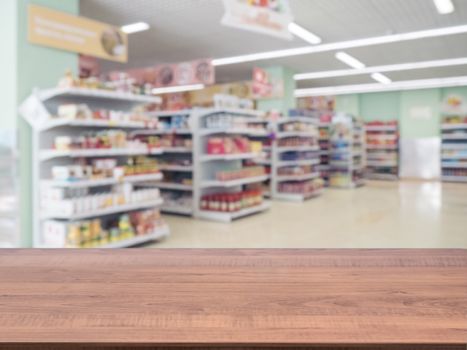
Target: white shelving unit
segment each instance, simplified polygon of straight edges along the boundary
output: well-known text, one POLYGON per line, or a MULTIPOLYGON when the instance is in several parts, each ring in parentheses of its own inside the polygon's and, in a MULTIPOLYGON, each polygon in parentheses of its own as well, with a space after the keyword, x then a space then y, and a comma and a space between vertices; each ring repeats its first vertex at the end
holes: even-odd
POLYGON ((366 148, 367 152, 366 155, 367 159, 366 166, 366 177, 370 179, 381 180, 387 180, 394 181, 399 179, 399 137, 398 124, 394 122, 384 122, 374 123, 365 124, 366 137, 367 141, 366 148))
POLYGON ((330 150, 330 127, 331 123, 319 122, 318 127, 320 135, 319 136, 319 142, 320 152, 319 150, 320 158, 320 163, 317 167, 325 183, 325 187, 329 185, 329 180, 330 166, 329 162, 330 150))
POLYGON ((463 182, 467 183, 467 123, 446 123, 446 122, 441 125, 441 136, 442 140, 441 155, 441 167, 442 181, 451 182, 463 182))
POLYGON ((355 188, 364 185, 363 172, 365 160, 364 157, 365 153, 365 142, 364 138, 365 132, 363 123, 355 119, 353 116, 344 114, 335 114, 331 127, 330 140, 331 145, 330 154, 330 165, 331 169, 330 182, 330 187, 343 188, 355 188))
POLYGON ((261 204, 230 212, 203 210, 200 205, 202 196, 219 193, 237 193, 242 190, 245 185, 259 184, 267 179, 267 175, 228 181, 219 181, 215 178, 217 172, 229 169, 242 169, 245 161, 262 157, 260 153, 226 154, 207 154, 207 144, 210 137, 230 135, 239 135, 250 138, 262 137, 268 134, 264 131, 253 130, 246 128, 232 128, 227 125, 214 128, 206 126, 207 117, 222 115, 234 122, 239 121, 249 125, 262 125, 265 131, 268 121, 262 118, 262 112, 252 110, 236 109, 224 109, 215 108, 211 109, 198 109, 191 120, 192 124, 194 150, 193 154, 194 174, 194 186, 193 190, 194 216, 197 218, 221 222, 230 222, 236 219, 265 211, 270 207, 269 202, 264 200, 261 204))
POLYGON ((271 197, 275 199, 289 201, 302 201, 319 196, 322 192, 322 187, 313 190, 307 193, 302 191, 291 190, 294 186, 307 184, 321 178, 321 175, 317 168, 320 163, 320 150, 318 142, 319 136, 317 125, 317 120, 311 117, 306 117, 294 116, 279 119, 273 123, 276 136, 272 149, 271 186, 271 197), (299 170, 301 166, 310 166, 312 170, 308 173, 290 174, 281 174, 285 167, 293 172, 299 170), (307 130, 289 130, 294 128, 293 124, 298 123, 305 125, 307 130), (305 144, 295 145, 287 145, 294 142, 290 139, 299 139, 305 144))
MULTIPOLYGON (((89 159, 101 157, 124 159, 129 156, 162 154, 162 150, 146 148, 74 150, 70 151, 52 150, 53 142, 56 136, 78 136, 89 130, 109 129, 113 128, 135 130, 147 128, 142 122, 124 122, 93 120, 71 120, 54 118, 60 105, 72 103, 77 104, 85 104, 92 110, 101 109, 125 111, 129 111, 137 105, 148 103, 160 103, 161 99, 157 97, 137 95, 110 91, 75 88, 54 88, 45 90, 35 90, 31 96, 23 103, 20 109, 21 114, 32 127, 32 188, 33 198, 32 207, 33 247, 46 247, 42 233, 42 225, 45 220, 72 222, 84 219, 94 219, 142 209, 159 208, 162 204, 162 198, 155 198, 150 201, 128 203, 90 211, 80 211, 75 214, 67 215, 62 212, 51 212, 42 208, 41 199, 44 191, 49 191, 54 189, 77 190, 88 188, 90 190, 106 186, 110 187, 126 183, 132 185, 141 184, 147 181, 159 180, 163 177, 161 173, 128 176, 121 178, 92 179, 84 181, 57 181, 51 180, 51 170, 54 165, 71 165, 76 158, 89 159)), ((126 247, 151 241, 156 240, 169 234, 169 229, 166 225, 157 228, 155 232, 103 245, 101 247, 126 247)))
MULTIPOLYGON (((164 181, 156 182, 152 182, 151 185, 161 190, 166 200, 161 209, 162 212, 168 214, 191 216, 193 212, 193 185, 175 181, 168 181, 171 179, 183 179, 190 178, 192 183, 194 170, 193 163, 193 151, 192 147, 162 147, 162 156, 159 158, 164 162, 159 166, 164 175, 164 181)), ((160 123, 165 128, 153 130, 139 130, 134 133, 141 136, 148 136, 167 137, 167 135, 189 139, 193 142, 193 131, 191 127, 191 119, 195 110, 187 109, 174 111, 170 110, 151 112, 151 116, 158 119, 160 123)))

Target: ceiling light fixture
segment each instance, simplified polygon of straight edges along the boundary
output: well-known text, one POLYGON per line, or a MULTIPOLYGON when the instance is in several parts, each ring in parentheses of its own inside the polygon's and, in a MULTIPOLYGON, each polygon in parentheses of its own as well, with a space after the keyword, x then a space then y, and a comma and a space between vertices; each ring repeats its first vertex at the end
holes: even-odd
POLYGON ((321 43, 321 38, 297 24, 293 22, 291 22, 288 27, 289 32, 298 37, 311 44, 315 45, 321 43))
POLYGON ((459 26, 445 27, 441 28, 412 32, 361 39, 325 44, 314 46, 309 46, 290 49, 272 51, 222 58, 212 60, 212 65, 217 66, 271 59, 295 56, 323 52, 359 47, 413 40, 443 36, 458 34, 467 33, 467 25, 461 25, 459 26))
POLYGON ((130 34, 147 30, 150 28, 149 24, 148 24, 144 22, 138 22, 136 23, 130 24, 122 26, 121 29, 124 33, 130 34))
POLYGON ((355 69, 361 69, 365 68, 365 64, 364 64, 360 61, 352 56, 344 52, 340 51, 335 54, 335 57, 342 62, 354 68, 355 69))
POLYGON ((378 72, 371 74, 371 77, 375 80, 383 84, 389 84, 393 81, 386 76, 378 72))
POLYGON ((393 82, 390 84, 384 84, 376 83, 368 84, 348 85, 314 88, 296 89, 294 93, 295 97, 320 96, 338 95, 360 93, 407 90, 433 88, 459 86, 467 86, 467 76, 458 76, 460 77, 442 78, 417 80, 393 82))
POLYGON ((441 14, 448 14, 453 12, 454 10, 454 6, 451 0, 433 0, 438 12, 441 14))
POLYGON ((202 89, 206 86, 202 84, 192 84, 194 85, 189 85, 173 86, 169 87, 155 88, 151 90, 153 94, 157 95, 158 94, 163 94, 181 92, 198 90, 202 89))
POLYGON ((308 80, 326 78, 357 75, 374 73, 379 72, 384 72, 399 71, 419 69, 463 65, 467 65, 467 58, 453 58, 455 59, 438 60, 407 63, 367 67, 359 70, 351 69, 336 70, 295 74, 294 79, 299 81, 302 80, 308 80))

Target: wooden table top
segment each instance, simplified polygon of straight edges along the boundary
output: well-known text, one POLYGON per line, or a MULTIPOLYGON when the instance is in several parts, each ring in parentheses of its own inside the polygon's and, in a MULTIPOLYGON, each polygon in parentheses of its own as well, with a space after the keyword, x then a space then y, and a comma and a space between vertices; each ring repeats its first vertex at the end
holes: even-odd
POLYGON ((467 250, 227 250, 223 249, 185 250, 132 249, 128 250, 0 250, 0 343, 20 344, 33 343, 176 345, 201 345, 224 346, 252 344, 257 345, 309 345, 428 344, 467 344, 467 250))

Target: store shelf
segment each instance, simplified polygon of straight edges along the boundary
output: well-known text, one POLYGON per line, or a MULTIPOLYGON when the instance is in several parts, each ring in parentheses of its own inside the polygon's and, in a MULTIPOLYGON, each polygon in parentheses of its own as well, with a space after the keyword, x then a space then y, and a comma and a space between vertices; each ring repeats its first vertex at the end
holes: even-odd
POLYGON ((157 181, 163 178, 163 173, 154 173, 156 174, 151 174, 128 176, 124 177, 120 179, 111 178, 107 179, 99 179, 76 181, 61 181, 47 180, 41 181, 41 184, 52 187, 69 188, 83 188, 105 186, 109 185, 113 185, 121 183, 132 183, 148 181, 157 181))
POLYGON ((203 155, 200 157, 201 161, 205 162, 209 161, 224 160, 226 161, 231 160, 235 160, 252 159, 260 157, 262 155, 259 153, 245 153, 241 154, 221 154, 207 155, 203 155))
POLYGON ((450 124, 442 124, 441 129, 444 130, 452 130, 463 129, 467 129, 467 123, 454 123, 450 124))
POLYGON ((318 121, 312 117, 298 116, 289 116, 291 117, 281 118, 276 121, 276 123, 280 125, 281 124, 297 122, 309 123, 311 124, 318 125, 318 121))
POLYGON ((467 154, 462 154, 458 155, 442 155, 442 161, 457 160, 467 160, 467 154))
POLYGON ((199 218, 204 219, 220 222, 230 222, 236 219, 240 218, 265 211, 270 208, 270 204, 268 201, 264 201, 261 205, 256 206, 240 210, 236 212, 230 213, 200 210, 199 214, 199 218))
POLYGON ((370 125, 366 125, 365 128, 366 131, 397 131, 398 127, 397 125, 370 125))
POLYGON ((180 207, 166 206, 162 206, 161 208, 161 212, 170 214, 187 215, 191 216, 193 213, 193 209, 191 208, 180 207))
POLYGON ((148 129, 150 130, 141 130, 135 131, 131 134, 136 135, 185 135, 190 135, 193 133, 188 129, 182 129, 162 130, 154 130, 148 129))
POLYGON ((143 203, 134 203, 111 207, 103 209, 97 209, 93 211, 76 214, 69 215, 61 213, 50 213, 44 212, 41 219, 61 219, 73 221, 89 218, 115 214, 123 212, 127 212, 146 208, 162 206, 163 200, 160 198, 152 201, 148 201, 143 203))
POLYGON ((453 182, 467 182, 467 176, 450 176, 444 175, 441 177, 442 181, 453 182))
POLYGON ((311 131, 281 131, 283 132, 279 132, 276 134, 276 138, 284 138, 297 136, 298 137, 310 137, 318 138, 318 136, 313 134, 311 131))
POLYGON ((151 184, 160 189, 167 189, 185 191, 191 191, 193 190, 193 186, 191 185, 180 184, 176 183, 162 182, 158 182, 153 184, 151 184))
POLYGON ((262 116, 266 115, 264 111, 246 109, 236 108, 211 108, 207 110, 206 110, 204 115, 208 115, 220 113, 231 114, 235 114, 239 116, 249 116, 247 121, 262 123, 269 123, 269 120, 262 118, 262 116))
POLYGON ((467 143, 443 143, 441 146, 442 149, 445 150, 467 150, 467 143))
POLYGON ((318 158, 313 158, 315 159, 299 160, 290 160, 286 161, 282 160, 283 161, 277 161, 277 166, 280 167, 284 166, 303 165, 316 165, 320 164, 320 159, 318 158))
POLYGON ((381 180, 396 181, 400 178, 396 175, 392 174, 373 173, 372 173, 369 173, 365 175, 368 179, 381 180))
POLYGON ((257 165, 261 165, 270 166, 271 164, 271 160, 269 159, 253 159, 252 161, 257 165))
POLYGON ((275 195, 275 199, 290 201, 300 202, 309 199, 317 197, 323 194, 323 189, 318 190, 314 191, 311 193, 304 193, 306 194, 298 193, 283 193, 279 192, 275 195))
POLYGON ((151 116, 158 117, 164 117, 183 116, 188 116, 194 111, 191 109, 184 109, 182 110, 173 110, 171 111, 167 110, 161 111, 157 111, 149 112, 150 117, 151 116))
POLYGON ((398 166, 398 162, 396 161, 381 161, 367 160, 367 166, 370 167, 396 167, 398 166))
POLYGON ((131 121, 126 122, 107 120, 86 120, 58 118, 50 119, 40 126, 40 130, 43 131, 51 129, 58 127, 68 126, 73 127, 88 127, 111 128, 119 128, 136 129, 145 128, 145 122, 129 122, 131 121))
POLYGON ((442 168, 467 168, 467 162, 462 163, 452 162, 441 162, 442 168))
POLYGON ((162 150, 162 153, 192 153, 192 149, 191 148, 179 147, 171 147, 167 148, 163 148, 162 150))
POLYGON ((137 95, 135 94, 112 91, 95 89, 77 88, 54 88, 50 89, 43 90, 38 93, 39 98, 44 101, 59 97, 82 97, 104 99, 118 100, 130 102, 149 103, 159 104, 163 101, 160 97, 154 96, 137 95))
POLYGON ((441 138, 444 140, 467 140, 467 133, 465 134, 442 134, 441 138))
POLYGON ((291 181, 302 181, 314 179, 321 177, 319 172, 314 172, 309 174, 295 175, 277 175, 277 180, 278 182, 291 181))
POLYGON ((193 172, 193 167, 191 166, 172 165, 171 165, 161 165, 160 168, 161 171, 166 171, 183 172, 193 172))
POLYGON ((255 136, 259 136, 264 137, 269 135, 268 131, 267 130, 245 129, 205 129, 200 132, 201 136, 205 136, 217 134, 235 134, 242 135, 255 136))
POLYGON ((77 150, 44 150, 40 151, 40 160, 43 161, 52 159, 57 158, 70 157, 72 158, 87 157, 119 156, 143 155, 148 154, 161 154, 163 150, 157 149, 153 149, 149 151, 147 148, 129 149, 122 148, 120 149, 117 148, 113 149, 99 149, 77 150))
POLYGON ((382 145, 366 144, 367 151, 368 150, 396 150, 398 149, 398 145, 382 145))
POLYGON ((157 229, 153 233, 132 237, 134 238, 122 240, 115 242, 96 247, 97 248, 123 248, 135 246, 153 241, 166 237, 170 234, 169 226, 165 225, 157 229))
POLYGON ((319 152, 320 150, 321 149, 317 146, 290 146, 284 147, 278 146, 277 149, 278 152, 281 153, 295 151, 312 151, 319 152))
POLYGON ((203 188, 214 187, 232 187, 255 183, 266 181, 268 178, 269 180, 269 175, 263 175, 261 176, 251 177, 229 181, 207 180, 205 180, 201 182, 201 187, 203 188))

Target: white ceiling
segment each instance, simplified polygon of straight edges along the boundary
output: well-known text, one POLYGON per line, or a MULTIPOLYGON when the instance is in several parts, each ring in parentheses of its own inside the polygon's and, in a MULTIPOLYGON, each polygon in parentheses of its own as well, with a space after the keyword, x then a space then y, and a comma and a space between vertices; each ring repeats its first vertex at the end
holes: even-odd
MULTIPOLYGON (((81 15, 119 26, 140 21, 150 23, 151 30, 130 35, 129 63, 125 65, 107 62, 103 63, 103 70, 128 67, 142 67, 160 63, 185 61, 200 58, 218 58, 272 50, 307 46, 300 38, 289 41, 223 26, 219 23, 223 14, 222 0, 80 0, 81 15)), ((446 15, 439 15, 431 0, 289 0, 296 22, 321 37, 325 43, 458 25, 467 24, 467 0, 453 0, 456 12, 446 15)), ((369 66, 450 58, 467 57, 467 34, 350 49, 346 51, 369 66)), ((256 64, 268 65, 283 64, 298 72, 318 71, 349 68, 334 58, 334 51, 287 58, 217 67, 217 82, 235 81, 250 78, 252 67, 256 64)), ((452 67, 384 73, 394 81, 467 75, 467 66, 452 67)), ((375 82, 367 75, 313 80, 298 82, 300 87, 329 86, 375 82)))

